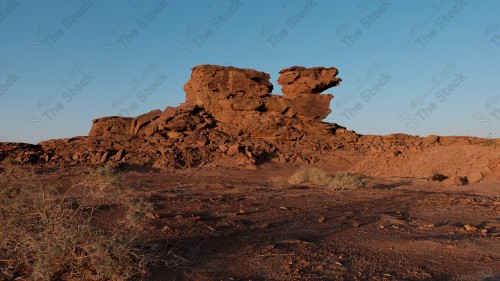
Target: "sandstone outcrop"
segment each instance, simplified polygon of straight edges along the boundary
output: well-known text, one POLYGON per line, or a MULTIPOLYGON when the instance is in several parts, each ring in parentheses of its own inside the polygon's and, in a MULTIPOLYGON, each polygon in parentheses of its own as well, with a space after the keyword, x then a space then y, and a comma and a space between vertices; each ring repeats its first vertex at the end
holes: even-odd
POLYGON ((272 94, 273 87, 268 74, 254 70, 210 65, 201 65, 194 68, 191 77, 185 85, 186 102, 176 107, 168 107, 163 110, 156 109, 133 118, 113 116, 95 119, 88 136, 44 141, 36 145, 9 143, 0 143, 0 161, 5 160, 21 163, 36 163, 54 165, 120 165, 143 166, 158 168, 179 168, 209 165, 250 166, 266 162, 307 164, 313 163, 330 165, 354 172, 377 176, 431 177, 437 172, 448 177, 454 175, 467 176, 470 182, 478 181, 499 173, 500 161, 495 153, 489 153, 470 164, 469 160, 489 149, 481 139, 462 137, 455 138, 431 136, 424 138, 400 134, 385 136, 361 136, 338 125, 321 121, 330 113, 329 105, 333 96, 321 92, 340 83, 337 69, 319 67, 313 68, 293 67, 282 70, 278 81, 282 86, 283 95, 272 94), (464 151, 463 146, 472 146, 464 151))
POLYGON ((334 77, 339 73, 335 68, 308 68, 294 67, 282 70, 280 78, 285 84, 283 92, 285 96, 271 94, 273 87, 269 80, 270 75, 265 73, 249 69, 244 69, 232 67, 225 67, 210 65, 201 65, 193 68, 191 77, 184 87, 186 94, 186 103, 198 105, 204 108, 218 120, 224 122, 234 121, 235 118, 242 119, 254 119, 259 116, 266 115, 272 115, 290 118, 296 117, 300 119, 308 121, 312 120, 319 121, 325 118, 331 112, 329 108, 332 95, 319 95, 324 90, 337 85, 342 79, 334 77), (320 79, 316 85, 312 82, 314 78, 320 79), (300 92, 290 94, 295 87, 300 92), (306 95, 309 91, 312 95, 306 95))
POLYGON ((112 137, 118 135, 128 134, 130 130, 131 123, 133 118, 114 116, 109 117, 105 117, 96 119, 93 120, 93 124, 91 129, 88 136, 99 136, 112 137))
POLYGON ((338 70, 333 67, 329 68, 319 67, 308 68, 295 66, 293 67, 287 68, 280 71, 280 76, 277 81, 282 87, 282 93, 286 96, 314 94, 318 94, 332 87, 338 86, 342 80, 342 79, 336 77, 338 74, 338 70))

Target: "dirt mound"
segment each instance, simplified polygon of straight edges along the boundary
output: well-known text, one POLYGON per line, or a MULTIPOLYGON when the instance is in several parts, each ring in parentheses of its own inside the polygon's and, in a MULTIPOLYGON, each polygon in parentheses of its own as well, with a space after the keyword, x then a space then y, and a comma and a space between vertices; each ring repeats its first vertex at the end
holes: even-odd
POLYGON ((282 85, 283 95, 273 94, 269 74, 249 69, 211 65, 201 65, 193 68, 191 77, 184 87, 187 101, 177 107, 168 107, 163 110, 158 109, 133 118, 113 116, 95 119, 88 136, 45 141, 36 145, 0 143, 0 159, 11 157, 22 163, 45 163, 61 165, 100 164, 108 163, 114 165, 125 164, 166 168, 171 167, 178 168, 211 165, 243 166, 250 167, 265 162, 318 164, 367 175, 388 177, 393 176, 431 178, 436 174, 444 174, 443 178, 455 176, 470 177, 474 182, 499 173, 499 154, 496 148, 497 139, 489 140, 466 137, 446 137, 431 136, 424 138, 399 134, 387 136, 362 136, 339 125, 321 122, 330 112, 330 102, 334 95, 321 93, 340 84, 341 79, 336 77, 339 71, 335 68, 316 67, 312 68, 294 67, 283 69, 277 83, 282 85))

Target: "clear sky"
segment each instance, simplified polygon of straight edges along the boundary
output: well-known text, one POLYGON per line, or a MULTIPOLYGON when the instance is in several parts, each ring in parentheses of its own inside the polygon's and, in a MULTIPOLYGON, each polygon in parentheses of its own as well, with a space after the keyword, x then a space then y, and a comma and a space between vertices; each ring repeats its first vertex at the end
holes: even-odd
POLYGON ((422 0, 418 1, 394 0, 333 1, 329 0, 190 0, 108 1, 86 0, 37 1, 31 0, 0 0, 0 141, 10 141, 36 143, 42 140, 87 135, 92 119, 108 115, 136 116, 154 109, 175 106, 184 101, 183 85, 189 79, 191 67, 201 64, 217 64, 256 69, 270 73, 277 94, 281 91, 276 81, 280 69, 295 65, 337 67, 343 80, 341 86, 325 91, 335 96, 331 103, 332 113, 327 119, 363 134, 388 134, 397 132, 423 136, 431 134, 448 135, 464 135, 500 137, 500 0, 422 0))

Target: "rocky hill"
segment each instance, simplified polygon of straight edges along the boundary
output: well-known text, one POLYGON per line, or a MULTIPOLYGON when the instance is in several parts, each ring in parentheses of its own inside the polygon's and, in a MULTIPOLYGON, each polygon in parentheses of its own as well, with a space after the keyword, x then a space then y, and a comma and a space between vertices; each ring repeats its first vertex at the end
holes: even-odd
POLYGON ((490 140, 468 137, 445 137, 431 136, 424 138, 400 134, 385 136, 363 136, 338 125, 321 121, 330 113, 330 102, 334 96, 323 92, 342 83, 336 68, 316 67, 312 68, 292 67, 281 70, 278 82, 282 87, 283 94, 272 94, 273 86, 269 74, 255 70, 213 65, 201 65, 193 68, 191 77, 184 86, 186 102, 176 107, 168 107, 163 110, 157 109, 134 118, 113 116, 95 119, 88 136, 44 141, 36 145, 9 143, 0 143, 0 159, 13 158, 22 163, 43 163, 49 165, 96 165, 100 164, 149 166, 156 168, 185 168, 209 165, 242 166, 253 169, 260 164, 268 162, 325 165, 366 175, 432 178, 437 173, 451 178, 455 177, 455 184, 467 181, 467 176, 473 175, 477 178, 498 175, 500 161, 495 139, 490 140))

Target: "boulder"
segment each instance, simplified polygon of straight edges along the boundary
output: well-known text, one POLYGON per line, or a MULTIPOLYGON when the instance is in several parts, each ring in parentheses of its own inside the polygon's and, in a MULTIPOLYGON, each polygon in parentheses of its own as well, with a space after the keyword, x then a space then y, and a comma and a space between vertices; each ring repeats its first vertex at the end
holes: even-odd
POLYGON ((447 186, 460 186, 464 185, 464 184, 461 177, 457 175, 454 175, 442 181, 443 184, 447 186))
POLYGON ((293 66, 295 67, 286 68, 280 71, 280 76, 277 81, 282 87, 282 92, 285 96, 301 94, 318 94, 332 87, 339 85, 342 80, 336 77, 338 71, 335 67, 328 68, 322 67, 304 68, 306 67, 293 66))
POLYGON ((130 130, 130 134, 138 134, 142 127, 143 128, 149 124, 160 116, 162 112, 161 110, 157 109, 141 115, 135 118, 134 119, 131 124, 130 130))
POLYGON ((129 134, 131 125, 133 118, 114 116, 109 117, 105 117, 96 119, 93 120, 93 124, 89 134, 90 137, 102 136, 105 137, 111 137, 115 135, 125 135, 129 134))
POLYGON ((480 172, 473 172, 467 176, 467 179, 469 183, 475 183, 481 181, 484 177, 482 173, 480 172))
POLYGON ((199 65, 192 69, 191 77, 185 85, 184 89, 186 93, 186 103, 203 106, 208 110, 211 108, 214 101, 218 101, 237 96, 252 99, 266 96, 272 91, 273 87, 269 80, 271 75, 251 69, 244 69, 232 67, 226 67, 215 65, 199 65))

